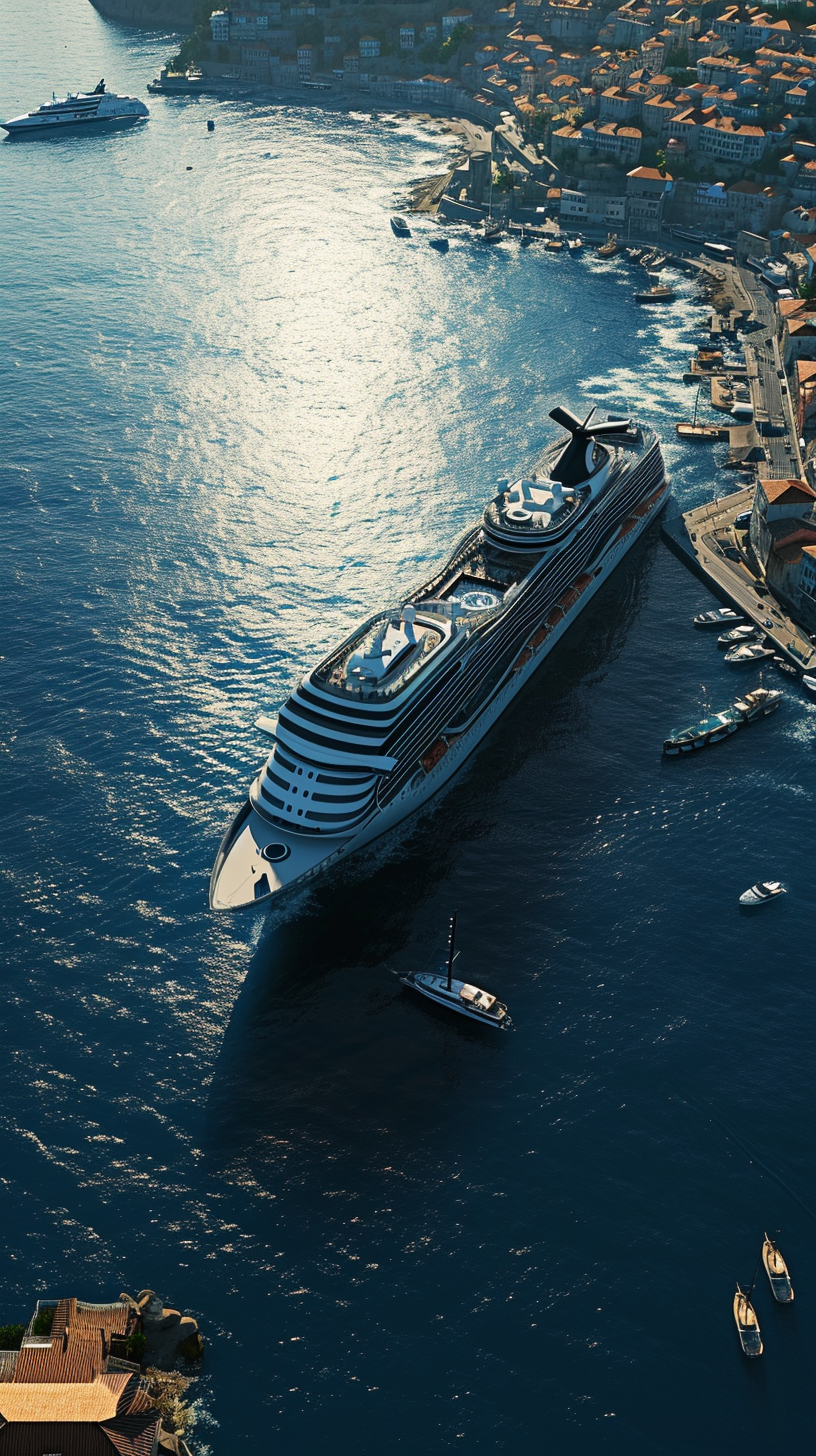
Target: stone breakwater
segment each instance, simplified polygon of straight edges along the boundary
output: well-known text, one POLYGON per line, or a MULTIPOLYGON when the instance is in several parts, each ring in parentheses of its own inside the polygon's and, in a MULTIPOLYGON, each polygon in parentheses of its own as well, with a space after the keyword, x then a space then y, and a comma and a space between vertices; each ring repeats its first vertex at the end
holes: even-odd
POLYGON ((135 1297, 123 1292, 119 1298, 131 1306, 137 1313, 141 1330, 145 1337, 146 1345, 142 1363, 162 1369, 169 1369, 177 1359, 196 1360, 203 1355, 203 1342, 196 1320, 190 1316, 182 1315, 178 1310, 165 1307, 162 1298, 154 1290, 144 1289, 135 1297))

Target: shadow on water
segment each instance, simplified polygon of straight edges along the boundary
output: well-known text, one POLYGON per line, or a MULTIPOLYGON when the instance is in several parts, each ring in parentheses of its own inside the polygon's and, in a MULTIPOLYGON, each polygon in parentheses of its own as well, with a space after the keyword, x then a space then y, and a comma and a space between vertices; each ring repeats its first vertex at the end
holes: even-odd
MULTIPOLYGON (((478 840, 491 841, 515 780, 534 754, 555 754, 560 739, 583 732, 580 693, 620 653, 641 607, 659 542, 654 529, 638 545, 503 716, 466 769, 407 832, 402 829, 322 883, 286 918, 283 910, 264 929, 232 1017, 213 1076, 208 1113, 210 1151, 220 1158, 252 1148, 259 1157, 264 1140, 340 1144, 349 1150, 368 1142, 372 1129, 415 1135, 439 1127, 446 1119, 450 1092, 505 1066, 511 1036, 461 1022, 425 1006, 400 985, 396 975, 441 955, 448 913, 457 895, 466 909, 465 953, 475 979, 478 956, 467 956, 468 942, 476 946, 489 902, 458 886, 444 891, 444 904, 439 903, 440 888, 453 880, 464 846, 478 840)), ((501 869, 488 866, 487 883, 493 887, 501 869)))

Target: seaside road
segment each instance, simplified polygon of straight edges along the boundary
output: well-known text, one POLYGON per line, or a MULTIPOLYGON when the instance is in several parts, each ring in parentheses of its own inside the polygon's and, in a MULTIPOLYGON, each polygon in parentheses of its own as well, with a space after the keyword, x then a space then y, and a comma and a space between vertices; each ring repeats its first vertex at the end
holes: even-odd
POLYGON ((745 344, 745 354, 748 365, 756 421, 777 433, 762 434, 770 475, 775 478, 802 477, 803 469, 799 446, 798 428, 793 416, 789 392, 779 352, 777 337, 777 316, 773 303, 760 279, 749 270, 740 271, 740 282, 750 298, 756 316, 763 326, 752 342, 745 344))

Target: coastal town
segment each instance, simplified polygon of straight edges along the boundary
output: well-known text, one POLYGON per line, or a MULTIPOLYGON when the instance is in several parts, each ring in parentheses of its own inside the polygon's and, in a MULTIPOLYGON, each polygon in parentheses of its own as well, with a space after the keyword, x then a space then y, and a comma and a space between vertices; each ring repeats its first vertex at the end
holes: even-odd
POLYGON ((571 0, 518 0, 500 9, 409 7, 356 7, 256 0, 255 7, 234 11, 203 6, 199 27, 154 85, 158 87, 292 87, 330 94, 336 102, 448 115, 464 146, 445 174, 415 183, 405 205, 444 224, 468 224, 488 241, 512 233, 558 248, 596 238, 604 255, 645 266, 653 289, 635 297, 659 305, 675 296, 660 281, 661 266, 696 272, 716 301, 705 340, 684 377, 730 418, 727 426, 678 424, 677 433, 689 439, 729 440, 726 468, 739 471, 736 491, 663 527, 669 544, 716 592, 760 626, 782 661, 807 678, 816 658, 816 456, 816 6, 758 7, 632 3, 614 11, 571 0))
POLYGON ((784 227, 797 239, 816 241, 816 10, 812 2, 772 9, 667 0, 625 4, 615 11, 579 0, 512 0, 506 7, 480 3, 443 10, 431 4, 320 7, 311 0, 249 0, 239 11, 203 6, 198 26, 163 77, 167 87, 184 83, 187 74, 259 87, 295 87, 320 90, 367 104, 456 113, 493 131, 494 197, 508 209, 549 207, 568 225, 624 230, 638 237, 657 235, 663 222, 698 225, 710 236, 746 232, 764 237, 784 227))

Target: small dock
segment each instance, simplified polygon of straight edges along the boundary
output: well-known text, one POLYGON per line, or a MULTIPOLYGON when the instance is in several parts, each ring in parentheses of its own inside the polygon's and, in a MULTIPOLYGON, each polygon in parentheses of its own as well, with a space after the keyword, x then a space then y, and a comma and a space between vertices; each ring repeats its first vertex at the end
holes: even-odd
POLYGON ((816 649, 808 636, 786 614, 762 582, 752 572, 738 548, 733 524, 737 515, 751 508, 755 487, 749 487, 663 522, 662 533, 668 545, 687 566, 703 579, 717 597, 744 615, 764 632, 777 652, 800 669, 808 670, 816 667, 816 649))

